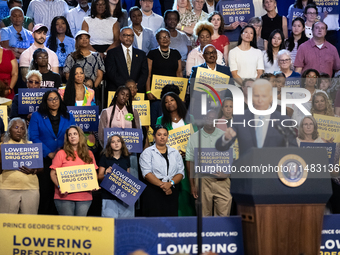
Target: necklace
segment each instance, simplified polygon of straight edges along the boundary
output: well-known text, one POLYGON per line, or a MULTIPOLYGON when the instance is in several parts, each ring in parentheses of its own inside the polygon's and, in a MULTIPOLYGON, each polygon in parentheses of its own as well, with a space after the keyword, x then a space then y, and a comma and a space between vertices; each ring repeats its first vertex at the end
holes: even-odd
POLYGON ((137 30, 139 29, 133 28, 134 31, 139 34, 143 31, 143 29, 137 30))
POLYGON ((160 45, 158 48, 161 55, 164 59, 168 59, 170 56, 170 47, 166 53, 165 53, 160 49, 160 45))

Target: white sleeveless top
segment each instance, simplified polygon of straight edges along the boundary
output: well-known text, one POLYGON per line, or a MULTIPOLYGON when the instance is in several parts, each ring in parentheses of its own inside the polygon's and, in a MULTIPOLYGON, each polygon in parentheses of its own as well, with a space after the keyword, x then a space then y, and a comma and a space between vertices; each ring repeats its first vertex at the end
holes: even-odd
POLYGON ((94 18, 94 19, 90 17, 84 17, 84 21, 88 24, 90 37, 90 44, 93 45, 111 45, 113 42, 114 37, 113 32, 113 27, 116 22, 117 22, 117 18, 111 17, 109 17, 105 19, 94 18))

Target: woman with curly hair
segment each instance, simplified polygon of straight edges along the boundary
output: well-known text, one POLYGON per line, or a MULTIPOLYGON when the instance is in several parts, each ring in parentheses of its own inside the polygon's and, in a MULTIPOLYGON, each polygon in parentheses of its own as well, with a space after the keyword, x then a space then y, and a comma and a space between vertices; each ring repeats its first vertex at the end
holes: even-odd
POLYGON ((227 36, 223 34, 224 32, 224 19, 222 15, 217 11, 211 12, 207 20, 213 24, 214 32, 212 36, 211 44, 213 44, 217 50, 221 51, 227 64, 229 50, 228 49, 229 43, 230 45, 229 40, 227 36))
POLYGON ((324 92, 318 92, 314 94, 312 98, 312 105, 311 112, 314 116, 314 114, 318 114, 323 115, 330 116, 334 117, 334 112, 331 104, 326 93, 324 92))
POLYGON ((52 21, 50 35, 47 41, 46 46, 51 50, 55 52, 58 58, 59 62, 59 73, 62 74, 62 70, 66 59, 69 54, 75 50, 75 41, 71 32, 69 24, 67 20, 64 16, 56 16, 52 21))
POLYGON ((54 201, 59 214, 59 215, 80 216, 86 216, 89 208, 92 202, 92 192, 88 191, 69 193, 61 193, 59 183, 57 177, 56 168, 64 167, 77 166, 89 164, 94 164, 96 170, 98 168, 93 153, 88 149, 83 131, 77 126, 73 125, 66 129, 63 149, 59 150, 52 161, 50 176, 55 186, 54 201))
MULTIPOLYGON (((190 76, 192 69, 193 66, 196 66, 205 63, 205 60, 203 56, 203 49, 206 45, 211 44, 212 38, 213 33, 214 35, 214 25, 207 21, 202 21, 204 22, 199 22, 195 25, 194 32, 195 34, 198 38, 199 46, 195 48, 188 54, 186 66, 186 76, 190 76)), ((216 63, 220 65, 225 65, 225 63, 222 52, 218 50, 217 51, 217 59, 216 63)))

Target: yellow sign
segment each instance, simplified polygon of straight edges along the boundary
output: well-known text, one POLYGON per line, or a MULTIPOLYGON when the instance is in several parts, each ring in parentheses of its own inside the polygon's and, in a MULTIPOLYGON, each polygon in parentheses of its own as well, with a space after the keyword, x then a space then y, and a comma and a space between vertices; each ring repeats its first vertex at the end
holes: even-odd
POLYGON ((238 139, 236 139, 232 147, 233 147, 233 156, 236 161, 239 157, 239 148, 238 139))
POLYGON ((0 107, 0 117, 2 118, 4 125, 5 131, 7 131, 8 122, 7 107, 8 106, 3 105, 1 106, 0 107))
POLYGON ((334 117, 323 115, 315 114, 313 115, 318 125, 318 131, 320 136, 326 140, 330 140, 333 136, 334 140, 333 143, 339 143, 340 141, 340 136, 338 135, 340 132, 340 118, 338 117, 334 117))
POLYGON ((0 214, 0 236, 1 254, 5 255, 10 254, 26 254, 43 255, 54 254, 75 254, 113 254, 114 250, 114 218, 88 217, 53 216, 41 215, 4 214, 0 214))
POLYGON ((97 178, 97 174, 95 168, 93 164, 88 164, 86 165, 82 165, 66 167, 57 168, 56 171, 61 193, 65 193, 66 192, 71 193, 84 191, 88 191, 96 189, 99 189, 97 178))
POLYGON ((158 99, 160 99, 162 89, 167 85, 175 85, 179 87, 180 93, 179 97, 180 97, 182 101, 184 101, 187 88, 188 80, 187 78, 173 77, 167 76, 153 75, 152 78, 151 93, 158 99))
MULTIPOLYGON (((115 94, 115 91, 108 91, 108 102, 107 107, 109 107, 115 94)), ((144 93, 137 93, 135 97, 136 101, 139 101, 144 100, 144 93)))
POLYGON ((188 140, 191 134, 193 134, 193 129, 192 124, 188 124, 186 125, 169 131, 168 136, 168 140, 167 145, 178 150, 186 151, 188 140))
POLYGON ((142 126, 150 126, 150 101, 148 100, 144 100, 142 101, 132 101, 133 108, 136 109, 139 115, 140 121, 141 119, 142 126))
MULTIPOLYGON (((198 67, 196 77, 195 76, 194 90, 202 92, 206 90, 209 90, 209 87, 205 86, 204 84, 208 85, 214 88, 215 85, 220 84, 228 84, 229 82, 230 76, 223 74, 223 73, 212 70, 206 69, 207 68, 198 67)), ((216 89, 217 91, 221 91, 226 89, 216 89)))
POLYGON ((153 134, 154 131, 153 130, 150 125, 148 131, 148 133, 147 131, 149 142, 150 143, 152 143, 154 141, 153 134))

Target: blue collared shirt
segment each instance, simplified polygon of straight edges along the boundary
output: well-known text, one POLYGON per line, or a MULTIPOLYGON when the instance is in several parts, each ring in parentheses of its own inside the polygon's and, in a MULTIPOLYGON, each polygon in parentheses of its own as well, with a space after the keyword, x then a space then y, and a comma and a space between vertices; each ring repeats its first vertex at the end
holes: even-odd
POLYGON ((156 144, 144 150, 140 157, 139 161, 142 173, 144 178, 149 173, 153 173, 156 177, 164 182, 170 181, 174 176, 178 174, 182 174, 184 180, 184 166, 182 158, 180 154, 176 149, 172 148, 167 145, 168 158, 169 162, 169 168, 167 172, 167 163, 165 159, 156 147, 156 144))
POLYGON ((75 36, 78 31, 81 30, 82 25, 84 17, 90 16, 91 8, 90 4, 89 3, 89 8, 86 13, 81 7, 78 3, 78 6, 69 11, 66 17, 68 22, 73 36, 75 36))
POLYGON ((65 51, 63 54, 61 51, 62 47, 60 45, 61 42, 60 41, 57 37, 57 41, 58 47, 57 49, 56 54, 58 56, 59 64, 60 67, 63 67, 65 63, 67 57, 71 52, 75 51, 75 39, 71 38, 72 37, 65 36, 65 37, 63 42, 65 47, 65 51))
POLYGON ((17 32, 13 26, 12 24, 11 26, 7 27, 1 29, 1 41, 9 41, 9 45, 10 47, 27 49, 34 41, 33 37, 32 36, 32 32, 24 28, 23 27, 20 33, 20 34, 23 40, 21 42, 17 33, 17 32))

